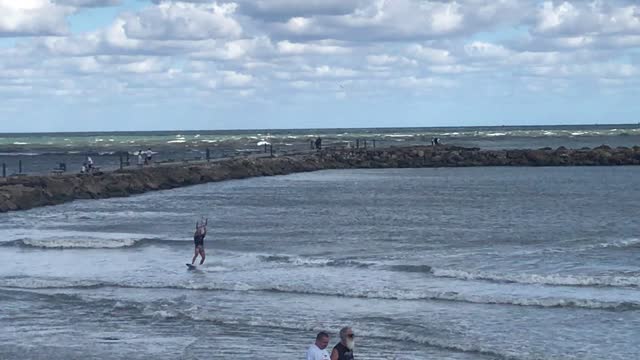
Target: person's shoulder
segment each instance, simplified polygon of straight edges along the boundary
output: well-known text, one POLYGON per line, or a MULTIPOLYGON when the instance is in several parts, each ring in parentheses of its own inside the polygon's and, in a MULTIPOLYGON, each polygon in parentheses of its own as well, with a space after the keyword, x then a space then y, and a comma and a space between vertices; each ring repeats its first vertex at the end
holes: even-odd
POLYGON ((319 349, 312 344, 312 345, 309 346, 307 350, 307 355, 309 359, 315 359, 315 354, 316 356, 317 352, 319 349))

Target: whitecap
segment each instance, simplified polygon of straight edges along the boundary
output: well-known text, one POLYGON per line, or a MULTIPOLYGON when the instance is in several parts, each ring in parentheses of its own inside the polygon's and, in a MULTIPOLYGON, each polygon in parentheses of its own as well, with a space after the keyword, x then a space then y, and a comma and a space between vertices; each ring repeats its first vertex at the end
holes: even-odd
POLYGON ((42 155, 39 153, 33 153, 29 152, 21 153, 23 152, 14 153, 0 152, 0 156, 35 156, 42 155))
POLYGON ((533 284, 563 286, 596 286, 619 287, 636 287, 640 286, 640 277, 632 276, 613 276, 605 275, 601 276, 575 275, 551 274, 502 274, 486 272, 471 272, 462 270, 442 269, 432 269, 432 275, 439 277, 453 278, 463 280, 479 280, 501 282, 509 282, 525 284, 533 284))

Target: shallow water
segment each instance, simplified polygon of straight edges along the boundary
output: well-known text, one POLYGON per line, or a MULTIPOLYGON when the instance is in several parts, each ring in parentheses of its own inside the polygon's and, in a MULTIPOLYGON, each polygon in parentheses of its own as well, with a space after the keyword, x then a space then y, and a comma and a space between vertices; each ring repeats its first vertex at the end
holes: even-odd
POLYGON ((328 171, 207 184, 119 199, 78 201, 68 204, 0 215, 0 358, 59 359, 192 359, 232 358, 300 359, 317 331, 326 329, 335 334, 344 324, 353 326, 358 339, 356 353, 360 359, 632 359, 640 352, 636 337, 640 324, 640 236, 636 218, 639 211, 638 167, 584 167, 576 168, 501 168, 358 170, 328 171), (202 215, 210 217, 206 264, 197 271, 186 271, 193 249, 191 238, 195 220, 202 215))

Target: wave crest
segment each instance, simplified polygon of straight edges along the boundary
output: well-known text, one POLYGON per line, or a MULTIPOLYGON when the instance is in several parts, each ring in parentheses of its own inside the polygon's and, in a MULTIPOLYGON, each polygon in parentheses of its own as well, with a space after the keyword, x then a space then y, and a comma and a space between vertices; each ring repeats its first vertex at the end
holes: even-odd
POLYGON ((640 302, 632 301, 603 301, 596 299, 568 298, 555 297, 533 298, 493 295, 483 295, 463 294, 451 291, 443 292, 437 292, 426 290, 370 289, 361 289, 333 290, 313 289, 282 285, 272 285, 260 286, 242 283, 219 283, 215 284, 183 283, 166 284, 160 283, 114 283, 95 281, 85 281, 69 283, 62 280, 53 279, 27 282, 23 280, 13 281, 5 279, 0 281, 0 287, 11 289, 35 290, 40 289, 79 289, 112 287, 117 288, 144 289, 172 289, 201 291, 256 292, 275 293, 372 299, 407 301, 444 301, 476 304, 524 306, 552 308, 576 308, 615 311, 635 311, 640 310, 640 302))
POLYGON ((54 238, 52 239, 20 239, 0 243, 0 246, 9 247, 34 248, 43 249, 115 249, 130 248, 153 245, 182 245, 190 244, 190 241, 172 240, 164 240, 156 238, 137 238, 93 239, 69 238, 54 238))
POLYGON ((508 274, 502 274, 479 271, 470 271, 451 269, 443 269, 433 268, 427 265, 393 265, 389 267, 392 271, 429 274, 431 276, 443 278, 449 278, 461 280, 477 280, 501 283, 513 283, 539 285, 562 286, 625 287, 640 287, 640 277, 636 276, 616 275, 574 275, 552 274, 528 274, 524 273, 508 274))
POLYGON ((340 266, 349 267, 353 267, 366 268, 371 266, 372 264, 349 259, 334 259, 304 258, 296 256, 282 255, 259 255, 258 258, 263 262, 291 264, 301 266, 321 266, 342 267, 340 266))
POLYGON ((558 274, 499 274, 483 272, 471 272, 459 270, 433 269, 432 275, 438 277, 453 278, 463 280, 480 280, 498 282, 547 285, 556 286, 587 286, 610 287, 636 287, 640 286, 640 277, 634 276, 619 276, 615 275, 607 276, 562 275, 558 274))

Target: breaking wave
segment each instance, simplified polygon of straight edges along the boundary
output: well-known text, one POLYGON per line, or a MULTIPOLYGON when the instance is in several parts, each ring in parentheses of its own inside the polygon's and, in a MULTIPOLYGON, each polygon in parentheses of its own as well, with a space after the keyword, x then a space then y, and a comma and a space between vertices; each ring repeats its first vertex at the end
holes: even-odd
POLYGON ((594 250, 607 249, 623 249, 640 247, 640 238, 627 238, 625 239, 617 239, 594 244, 562 247, 546 248, 518 252, 519 255, 554 253, 567 253, 586 252, 594 250))
POLYGON ((596 299, 549 297, 530 298, 505 295, 485 295, 463 294, 452 291, 442 291, 391 289, 359 289, 329 290, 282 285, 267 285, 263 286, 246 284, 241 282, 233 283, 226 282, 209 284, 203 283, 175 283, 171 284, 161 283, 117 283, 97 281, 86 281, 66 282, 61 279, 17 279, 5 278, 0 280, 0 287, 11 289, 86 289, 105 288, 156 289, 172 289, 202 291, 225 291, 279 293, 318 296, 408 301, 445 301, 478 304, 523 306, 553 308, 573 308, 592 309, 612 311, 631 311, 640 310, 640 301, 604 301, 596 299))
POLYGON ((432 272, 433 276, 453 278, 463 280, 481 280, 499 282, 548 285, 557 286, 586 286, 609 287, 636 287, 640 286, 640 277, 634 276, 620 276, 616 275, 606 276, 565 275, 557 274, 500 274, 485 272, 471 272, 459 270, 454 270, 434 269, 432 272))
POLYGON ((164 240, 156 238, 142 238, 138 239, 126 238, 104 239, 59 238, 51 239, 20 239, 0 243, 0 246, 7 247, 33 248, 44 249, 114 249, 131 248, 155 245, 184 245, 191 244, 191 241, 175 240, 164 240))
POLYGON ((443 269, 433 268, 427 265, 394 265, 389 267, 392 271, 418 273, 424 273, 435 277, 459 279, 460 280, 478 280, 502 283, 513 283, 558 286, 583 286, 606 287, 640 287, 640 276, 613 275, 595 275, 591 276, 585 275, 542 274, 501 274, 489 272, 477 271, 468 271, 452 269, 443 269))
POLYGON ((374 264, 348 259, 333 259, 311 258, 304 258, 296 256, 280 255, 259 255, 258 257, 261 261, 266 262, 290 264, 301 266, 318 266, 353 267, 366 268, 371 266, 374 264))

